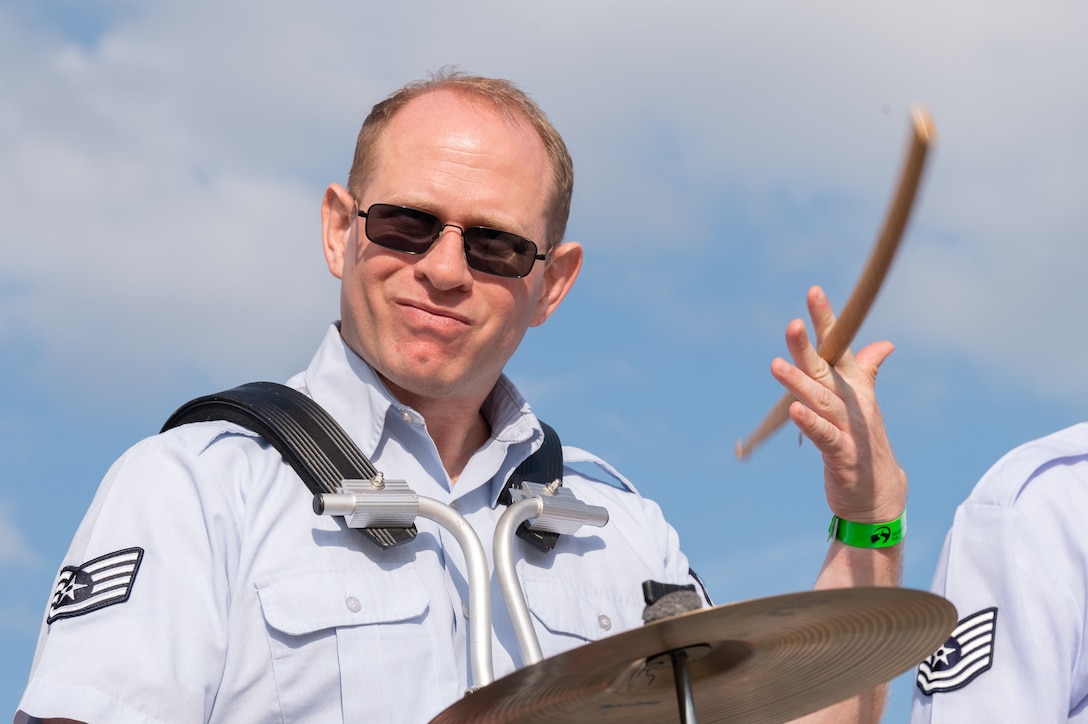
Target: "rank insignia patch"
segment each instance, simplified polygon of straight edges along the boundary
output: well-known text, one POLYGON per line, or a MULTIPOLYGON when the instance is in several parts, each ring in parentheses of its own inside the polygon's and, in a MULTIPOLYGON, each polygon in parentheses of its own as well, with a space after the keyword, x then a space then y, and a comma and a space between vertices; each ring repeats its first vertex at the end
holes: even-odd
POLYGON ((947 642, 919 666, 916 683, 923 694, 930 696, 935 693, 953 691, 964 687, 992 666, 993 661, 997 611, 996 607, 979 611, 961 620, 953 631, 947 642))
POLYGON ((128 598, 142 559, 143 548, 135 547, 114 552, 86 562, 77 567, 69 566, 62 568, 58 576, 46 621, 49 625, 59 619, 81 615, 110 605, 125 602, 128 598))

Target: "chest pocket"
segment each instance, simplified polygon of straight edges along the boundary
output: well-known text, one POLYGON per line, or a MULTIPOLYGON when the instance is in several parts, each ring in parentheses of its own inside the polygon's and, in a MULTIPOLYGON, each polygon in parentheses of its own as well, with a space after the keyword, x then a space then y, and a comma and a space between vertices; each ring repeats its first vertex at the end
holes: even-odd
POLYGON ((587 585, 583 579, 557 579, 553 576, 542 578, 526 574, 522 582, 528 607, 537 624, 536 628, 544 657, 552 656, 580 645, 643 625, 641 615, 645 606, 640 589, 629 591, 587 585))
POLYGON ((356 721, 393 721, 398 718, 395 708, 409 697, 443 696, 441 685, 430 675, 441 663, 431 620, 427 593, 412 562, 396 566, 383 566, 381 572, 354 567, 282 572, 255 583, 267 630, 269 649, 280 705, 285 720, 356 721))
POLYGON ((421 617, 428 607, 426 593, 411 564, 382 572, 377 580, 373 574, 361 575, 358 570, 342 570, 338 569, 282 573, 256 583, 263 614, 268 625, 274 630, 290 635, 305 635, 336 627, 401 622, 421 617), (381 585, 374 586, 376 579, 381 585))

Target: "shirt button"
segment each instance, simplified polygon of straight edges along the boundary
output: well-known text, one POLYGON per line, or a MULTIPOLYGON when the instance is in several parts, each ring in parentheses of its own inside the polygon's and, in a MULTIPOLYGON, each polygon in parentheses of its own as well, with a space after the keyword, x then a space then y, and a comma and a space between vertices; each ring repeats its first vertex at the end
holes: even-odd
POLYGON ((354 613, 358 613, 361 609, 361 603, 356 597, 352 596, 348 596, 345 601, 347 607, 350 611, 354 613))
POLYGON ((402 418, 404 422, 410 425, 414 424, 415 420, 414 417, 408 410, 402 409, 400 412, 402 418))
POLYGON ((598 623, 601 629, 605 631, 609 631, 612 627, 612 623, 610 618, 604 614, 600 614, 598 617, 598 623))
POLYGON ((470 610, 468 604, 463 604, 462 607, 462 612, 465 618, 469 618, 470 614, 470 610))

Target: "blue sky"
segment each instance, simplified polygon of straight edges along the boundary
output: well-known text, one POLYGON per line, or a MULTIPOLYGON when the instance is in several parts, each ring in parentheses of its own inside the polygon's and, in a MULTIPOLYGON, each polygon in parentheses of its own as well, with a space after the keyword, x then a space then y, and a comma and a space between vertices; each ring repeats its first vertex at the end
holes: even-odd
MULTIPOLYGON (((841 308, 865 262, 899 171, 913 102, 930 108, 939 136, 908 234, 858 343, 890 338, 898 348, 881 370, 878 388, 894 447, 911 480, 905 585, 926 589, 953 511, 987 467, 1012 446, 1083 419, 1086 395, 1083 275, 1087 260, 1088 97, 1083 93, 1088 7, 1065 0, 711 2, 621 0, 364 4, 325 0, 304 4, 182 1, 0 2, 0 380, 0 575, 5 584, 0 606, 0 712, 13 711, 28 673, 44 603, 69 541, 108 464, 189 398, 255 379, 282 380, 305 365, 337 309, 337 289, 320 252, 318 203, 327 183, 344 181, 359 124, 370 106, 393 88, 445 64, 513 79, 538 99, 567 140, 576 163, 575 200, 568 236, 586 246, 586 265, 573 293, 546 326, 532 332, 507 370, 565 441, 601 453, 661 504, 718 603, 795 591, 810 587, 822 560, 827 519, 819 458, 784 429, 743 464, 733 459, 733 442, 749 433, 781 394, 768 370, 790 319, 803 315, 806 288, 818 282, 841 308)), ((897 678, 886 721, 906 721, 911 682, 897 678)))

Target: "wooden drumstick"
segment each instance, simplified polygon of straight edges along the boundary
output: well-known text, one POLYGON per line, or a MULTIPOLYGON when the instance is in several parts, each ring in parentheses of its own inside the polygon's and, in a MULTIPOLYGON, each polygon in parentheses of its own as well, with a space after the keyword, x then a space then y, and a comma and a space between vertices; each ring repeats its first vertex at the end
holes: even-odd
MULTIPOLYGON (((895 255, 910 215, 925 163, 928 149, 935 136, 935 128, 932 118, 925 108, 916 106, 911 109, 912 135, 896 193, 872 252, 857 284, 837 320, 817 349, 818 355, 832 366, 837 363, 850 344, 865 318, 878 292, 895 255)), ((787 421, 789 408, 795 397, 787 392, 778 402, 748 439, 737 443, 735 450, 738 459, 748 459, 755 447, 787 421)))

